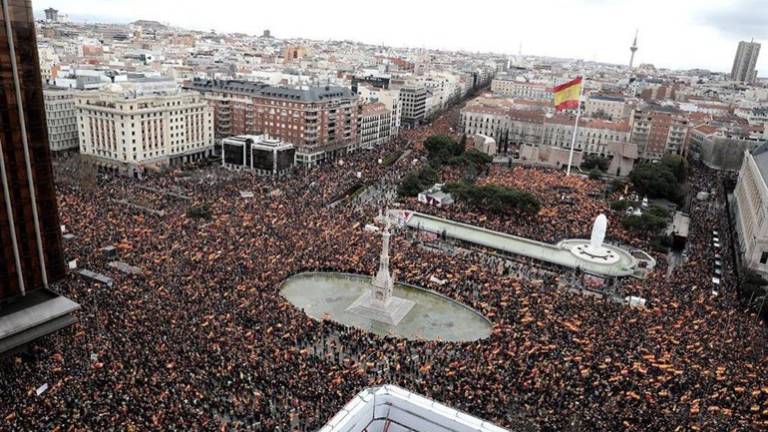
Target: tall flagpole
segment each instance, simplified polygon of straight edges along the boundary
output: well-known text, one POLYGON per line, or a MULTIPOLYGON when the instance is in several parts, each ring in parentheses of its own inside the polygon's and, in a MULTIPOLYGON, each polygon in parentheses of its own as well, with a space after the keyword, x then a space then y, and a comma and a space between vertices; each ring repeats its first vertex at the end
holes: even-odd
POLYGON ((578 101, 577 114, 574 126, 572 140, 569 155, 568 165, 567 172, 567 176, 570 176, 572 165, 574 153, 575 145, 577 137, 579 122, 581 114, 581 101, 585 84, 585 80, 582 75, 582 79, 578 101))

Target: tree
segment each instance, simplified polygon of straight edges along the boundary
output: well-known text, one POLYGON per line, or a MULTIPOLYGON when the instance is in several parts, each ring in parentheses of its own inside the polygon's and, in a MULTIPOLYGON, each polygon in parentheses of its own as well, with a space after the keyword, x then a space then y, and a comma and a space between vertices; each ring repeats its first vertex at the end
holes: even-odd
POLYGON ((654 206, 640 216, 629 215, 624 217, 621 222, 626 229, 637 232, 650 233, 655 234, 667 227, 669 214, 666 210, 654 206))
POLYGON ((421 192, 438 182, 439 177, 437 171, 431 166, 428 165, 417 171, 414 171, 405 176, 398 187, 398 195, 406 197, 412 197, 416 196, 421 192))
POLYGON ((416 196, 422 191, 421 184, 419 180, 418 172, 412 172, 405 176, 398 187, 398 195, 405 197, 411 197, 416 196))
POLYGON ((534 214, 538 212, 540 208, 540 204, 537 198, 531 193, 510 188, 494 185, 478 186, 465 182, 459 183, 448 183, 443 189, 445 192, 450 193, 458 200, 464 202, 468 205, 481 210, 486 210, 492 213, 501 214, 507 214, 516 212, 526 214, 534 214))
POLYGON ((601 157, 597 155, 590 154, 585 156, 580 166, 582 169, 587 170, 598 169, 601 171, 606 172, 610 165, 610 160, 607 158, 601 157))
POLYGON ((595 180, 597 180, 601 178, 603 174, 603 173, 600 169, 596 168, 593 168, 589 173, 588 175, 590 179, 595 180))
POLYGON ((428 137, 425 141, 424 146, 427 152, 427 157, 431 164, 438 167, 446 163, 455 156, 460 156, 464 151, 464 147, 449 136, 443 135, 435 135, 428 137))
POLYGON ((670 155, 663 156, 661 163, 662 164, 670 169, 670 170, 675 176, 680 183, 685 182, 688 174, 688 164, 685 158, 678 155, 670 155))
POLYGON ((665 198, 678 203, 682 198, 679 182, 676 176, 666 164, 660 163, 655 164, 651 163, 646 163, 637 165, 630 174, 630 179, 638 192, 652 198, 665 198))
POLYGON ((98 184, 98 171, 95 160, 89 156, 81 154, 77 154, 72 158, 71 167, 71 172, 67 174, 77 186, 79 186, 83 191, 90 192, 96 188, 98 184))
POLYGON ((420 170, 417 175, 419 180, 419 183, 425 188, 434 184, 438 181, 439 177, 437 172, 432 166, 428 165, 420 170))
POLYGON ((610 208, 615 211, 623 212, 624 211, 629 207, 629 202, 625 200, 615 200, 617 201, 612 201, 610 204, 610 208))
POLYGON ((460 155, 452 157, 448 162, 449 165, 458 166, 465 166, 465 173, 468 171, 479 173, 485 170, 488 165, 492 163, 493 159, 492 157, 475 149, 471 149, 460 155))

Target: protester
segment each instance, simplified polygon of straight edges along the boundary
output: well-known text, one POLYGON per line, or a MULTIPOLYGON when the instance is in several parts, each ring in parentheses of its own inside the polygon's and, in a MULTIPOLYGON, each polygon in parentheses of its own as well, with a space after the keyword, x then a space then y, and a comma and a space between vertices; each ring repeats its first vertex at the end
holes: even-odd
MULTIPOLYGON (((530 261, 490 258, 482 251, 457 250, 453 255, 433 250, 404 232, 393 238, 391 266, 399 280, 423 286, 477 309, 494 323, 488 339, 465 343, 407 340, 379 336, 329 321, 314 321, 279 295, 280 283, 291 275, 311 269, 374 274, 381 238, 362 229, 393 201, 397 181, 421 162, 423 138, 436 133, 453 133, 455 110, 425 128, 407 131, 390 145, 341 158, 278 180, 212 168, 153 176, 144 181, 110 177, 91 190, 72 182, 58 181, 58 198, 63 222, 76 238, 65 243, 67 258, 115 279, 112 289, 71 274, 58 289, 83 306, 77 325, 35 343, 28 353, 15 354, 0 363, 0 421, 4 430, 203 430, 313 431, 321 426, 361 389, 390 382, 513 430, 710 430, 739 431, 768 429, 768 362, 765 329, 737 303, 730 254, 722 252, 726 275, 716 297, 711 290, 711 230, 720 230, 722 243, 729 244, 723 211, 713 212, 706 204, 693 204, 688 259, 668 276, 663 261, 647 280, 626 282, 621 289, 648 299, 654 307, 644 311, 568 291, 562 273, 530 261), (120 260, 143 269, 143 275, 126 275, 106 265, 111 259, 99 249, 115 244, 120 260), (211 219, 189 217, 188 208, 208 205, 211 219), (162 217, 126 206, 118 199, 166 212, 162 217), (393 154, 406 156, 389 165, 378 162, 393 154), (46 382, 49 389, 38 396, 34 390, 46 382), (240 191, 253 191, 254 198, 241 198, 240 191), (352 191, 373 186, 360 196, 352 191)), ((595 215, 609 211, 599 183, 537 168, 495 168, 478 182, 500 184, 531 191, 543 202, 542 214, 508 219, 457 206, 443 210, 419 207, 425 211, 545 241, 588 236, 595 215)), ((715 173, 697 167, 690 181, 697 190, 712 189, 719 203, 725 198, 715 173)), ((610 233, 625 243, 640 246, 645 244, 612 222, 610 233)))

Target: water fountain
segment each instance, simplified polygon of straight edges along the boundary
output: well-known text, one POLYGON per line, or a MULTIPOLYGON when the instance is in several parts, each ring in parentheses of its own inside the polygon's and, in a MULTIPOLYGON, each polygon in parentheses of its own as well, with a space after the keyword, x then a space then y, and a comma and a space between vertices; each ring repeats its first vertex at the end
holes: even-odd
POLYGON ((578 258, 589 262, 601 264, 614 264, 620 260, 619 254, 613 249, 605 246, 604 242, 608 224, 607 218, 603 213, 596 218, 593 227, 589 244, 577 244, 571 247, 570 251, 578 258))

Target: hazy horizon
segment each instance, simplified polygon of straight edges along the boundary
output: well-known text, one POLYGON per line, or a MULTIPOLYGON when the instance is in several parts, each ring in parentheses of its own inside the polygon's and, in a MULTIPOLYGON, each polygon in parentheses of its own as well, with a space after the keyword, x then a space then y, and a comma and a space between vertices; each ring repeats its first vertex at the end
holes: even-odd
MULTIPOLYGON (((627 64, 630 56, 629 48, 636 28, 640 31, 635 64, 650 63, 657 67, 678 70, 700 68, 729 73, 739 40, 768 38, 768 8, 760 7, 761 0, 683 0, 675 2, 649 0, 641 4, 628 0, 548 0, 526 5, 524 10, 514 3, 496 4, 487 0, 476 1, 472 9, 449 7, 436 8, 432 5, 393 0, 390 8, 368 12, 351 0, 337 0, 332 3, 298 2, 262 5, 238 0, 218 0, 214 9, 201 0, 152 2, 148 0, 50 0, 35 3, 36 15, 48 7, 56 8, 77 22, 129 23, 136 20, 153 20, 191 30, 257 34, 268 28, 275 37, 287 39, 350 40, 368 44, 453 51, 484 52, 513 55, 521 50, 524 55, 577 59, 614 64, 627 64), (469 11, 476 14, 465 20, 469 11)), ((768 53, 763 52, 758 61, 758 75, 768 75, 768 53)))

